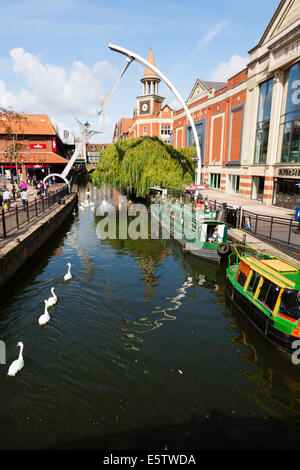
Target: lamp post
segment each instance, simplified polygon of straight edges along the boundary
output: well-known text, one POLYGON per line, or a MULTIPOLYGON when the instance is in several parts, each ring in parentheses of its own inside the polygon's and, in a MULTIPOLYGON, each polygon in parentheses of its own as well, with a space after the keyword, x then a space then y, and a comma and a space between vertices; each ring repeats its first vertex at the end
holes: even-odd
MULTIPOLYGON (((192 160, 194 168, 194 174, 195 172, 196 165, 198 161, 198 158, 196 157, 192 157, 192 160)), ((195 184, 199 184, 197 182, 197 178, 195 184)))
POLYGON ((183 107, 190 122, 192 129, 195 141, 197 152, 198 163, 196 179, 196 184, 200 185, 201 179, 201 152, 198 137, 195 126, 194 121, 183 99, 172 83, 152 64, 135 53, 119 46, 111 44, 107 46, 112 50, 120 53, 124 55, 132 61, 135 60, 145 66, 149 68, 159 76, 171 90, 175 95, 178 100, 183 107))

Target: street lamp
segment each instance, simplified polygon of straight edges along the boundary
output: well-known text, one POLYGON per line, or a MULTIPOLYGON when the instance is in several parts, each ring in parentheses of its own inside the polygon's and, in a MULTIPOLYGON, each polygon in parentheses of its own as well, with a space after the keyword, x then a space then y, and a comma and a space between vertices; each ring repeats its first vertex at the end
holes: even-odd
POLYGON ((135 60, 145 66, 149 68, 160 77, 171 90, 175 95, 178 100, 183 107, 190 122, 192 129, 195 141, 197 151, 198 163, 196 179, 196 184, 200 185, 201 175, 201 152, 198 138, 194 121, 185 102, 179 93, 171 82, 152 64, 135 53, 119 46, 111 44, 107 45, 112 51, 118 52, 124 55, 131 61, 135 60))
MULTIPOLYGON (((192 157, 192 161, 194 166, 194 174, 195 172, 196 165, 198 161, 198 158, 196 157, 192 157)), ((196 183, 197 185, 197 182, 196 183)))

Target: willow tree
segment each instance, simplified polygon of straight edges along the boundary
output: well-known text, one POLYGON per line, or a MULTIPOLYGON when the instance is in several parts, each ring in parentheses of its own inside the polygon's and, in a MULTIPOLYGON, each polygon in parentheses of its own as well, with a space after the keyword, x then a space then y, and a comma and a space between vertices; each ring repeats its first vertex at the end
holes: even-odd
POLYGON ((107 147, 92 176, 93 184, 107 183, 114 187, 120 187, 128 190, 139 197, 144 197, 148 194, 150 186, 160 186, 165 188, 180 189, 187 185, 192 183, 194 179, 194 171, 192 161, 192 157, 196 155, 196 150, 194 147, 186 149, 175 149, 171 144, 166 144, 157 137, 143 137, 126 140, 119 140, 107 147))

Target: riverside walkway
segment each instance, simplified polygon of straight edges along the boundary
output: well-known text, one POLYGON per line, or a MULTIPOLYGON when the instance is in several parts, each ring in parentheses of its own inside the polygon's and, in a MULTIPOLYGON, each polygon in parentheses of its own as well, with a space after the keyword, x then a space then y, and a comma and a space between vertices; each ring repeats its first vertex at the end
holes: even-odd
POLYGON ((39 196, 35 187, 29 186, 27 190, 28 196, 28 201, 26 209, 24 211, 22 202, 20 198, 17 198, 11 202, 10 208, 9 210, 2 208, 0 215, 0 240, 7 240, 14 233, 18 232, 20 228, 26 226, 30 222, 38 218, 53 207, 57 203, 68 193, 68 188, 62 183, 49 186, 46 193, 43 197, 39 196))
POLYGON ((273 205, 269 206, 259 201, 255 200, 249 199, 242 195, 230 194, 214 189, 208 189, 202 191, 203 196, 207 196, 212 205, 216 200, 217 206, 225 202, 230 207, 241 208, 244 219, 248 224, 248 229, 244 226, 242 231, 234 225, 230 230, 231 240, 242 243, 244 234, 247 233, 247 243, 259 250, 264 251, 270 251, 271 248, 276 251, 276 256, 280 256, 279 249, 282 257, 291 257, 299 263, 300 259, 300 240, 299 221, 294 219, 295 214, 295 210, 279 207, 273 205))
POLYGON ((222 191, 215 189, 211 188, 200 192, 206 197, 208 195, 208 199, 212 202, 216 200, 220 204, 226 202, 230 206, 234 206, 237 208, 242 207, 242 209, 251 212, 261 215, 265 215, 286 218, 293 218, 296 211, 289 209, 285 208, 276 206, 273 205, 269 206, 257 200, 249 199, 244 196, 240 194, 229 194, 222 191))

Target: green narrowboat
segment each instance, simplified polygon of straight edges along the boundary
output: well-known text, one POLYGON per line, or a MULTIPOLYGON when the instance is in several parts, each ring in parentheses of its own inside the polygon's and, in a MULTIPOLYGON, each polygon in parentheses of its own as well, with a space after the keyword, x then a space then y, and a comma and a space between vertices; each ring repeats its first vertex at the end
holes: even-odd
POLYGON ((213 260, 218 262, 229 255, 230 251, 230 247, 227 241, 227 223, 216 219, 216 212, 198 212, 182 205, 177 203, 173 203, 167 199, 162 199, 151 205, 151 212, 154 217, 159 220, 163 230, 169 234, 182 245, 184 251, 201 258, 213 260))
POLYGON ((236 253, 229 254, 229 261, 226 273, 226 291, 233 302, 250 321, 265 337, 271 343, 280 350, 290 355, 295 352, 295 348, 300 346, 300 268, 280 258, 266 254, 252 253, 236 253))

